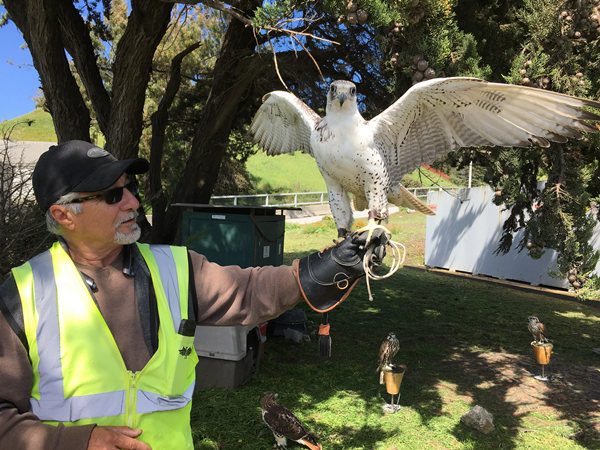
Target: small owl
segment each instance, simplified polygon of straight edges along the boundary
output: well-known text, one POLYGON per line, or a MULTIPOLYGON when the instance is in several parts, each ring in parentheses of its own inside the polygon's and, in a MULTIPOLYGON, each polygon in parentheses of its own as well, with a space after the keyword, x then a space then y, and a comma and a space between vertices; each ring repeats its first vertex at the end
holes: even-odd
POLYGON ((380 374, 380 384, 383 384, 383 369, 391 364, 392 360, 398 351, 399 349, 399 342, 394 332, 389 332, 386 339, 382 342, 380 347, 379 354, 379 364, 377 370, 380 374))
POLYGON ((539 321, 538 317, 534 316, 528 316, 528 329, 533 337, 535 342, 548 342, 546 329, 543 323, 539 321))

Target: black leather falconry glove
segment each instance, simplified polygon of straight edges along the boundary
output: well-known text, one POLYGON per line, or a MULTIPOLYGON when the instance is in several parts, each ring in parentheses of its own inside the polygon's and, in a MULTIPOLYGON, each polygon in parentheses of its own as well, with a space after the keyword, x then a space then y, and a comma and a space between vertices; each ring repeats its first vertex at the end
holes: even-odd
POLYGON ((312 309, 323 314, 334 308, 345 299, 361 277, 365 275, 363 264, 363 257, 367 254, 369 264, 372 269, 380 266, 385 254, 386 243, 388 239, 383 230, 376 228, 368 245, 366 245, 367 231, 359 233, 355 232, 348 236, 342 241, 331 247, 303 258, 299 262, 298 277, 303 296, 312 309))

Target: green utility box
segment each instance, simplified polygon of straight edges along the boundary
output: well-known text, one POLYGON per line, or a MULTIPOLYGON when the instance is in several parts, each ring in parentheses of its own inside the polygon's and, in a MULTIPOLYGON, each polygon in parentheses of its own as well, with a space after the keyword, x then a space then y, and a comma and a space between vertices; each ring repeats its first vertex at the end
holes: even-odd
POLYGON ((230 206, 195 204, 176 204, 185 208, 182 215, 181 244, 206 256, 209 261, 224 265, 238 265, 242 267, 273 265, 281 265, 283 261, 283 253, 285 226, 285 215, 281 212, 284 208, 270 207, 230 206))

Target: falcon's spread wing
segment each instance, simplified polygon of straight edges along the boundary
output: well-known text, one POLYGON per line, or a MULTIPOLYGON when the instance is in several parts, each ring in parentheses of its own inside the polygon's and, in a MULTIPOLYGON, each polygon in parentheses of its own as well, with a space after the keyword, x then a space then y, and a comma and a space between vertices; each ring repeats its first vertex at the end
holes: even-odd
POLYGON ((482 146, 504 146, 527 147, 533 145, 548 147, 551 142, 564 142, 569 138, 582 139, 581 131, 598 132, 584 120, 600 120, 599 116, 581 108, 586 107, 600 108, 600 102, 578 98, 536 88, 488 82, 474 78, 455 77, 434 79, 416 84, 392 105, 368 123, 375 137, 375 141, 386 160, 393 184, 400 182, 402 176, 426 163, 430 163, 442 156, 461 147, 482 146))
POLYGON ((312 132, 321 119, 319 115, 293 94, 282 91, 274 91, 263 96, 263 103, 257 112, 249 129, 254 136, 254 142, 258 143, 269 155, 301 151, 312 155, 310 140, 312 132))

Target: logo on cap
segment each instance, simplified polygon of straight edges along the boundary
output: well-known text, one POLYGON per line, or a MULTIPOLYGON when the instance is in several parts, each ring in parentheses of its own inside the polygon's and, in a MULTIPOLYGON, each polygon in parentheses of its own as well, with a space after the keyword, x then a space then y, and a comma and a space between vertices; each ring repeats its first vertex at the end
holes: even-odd
POLYGON ((109 153, 109 152, 101 148, 97 147, 91 147, 87 152, 87 156, 91 158, 97 158, 104 157, 110 154, 109 153))

